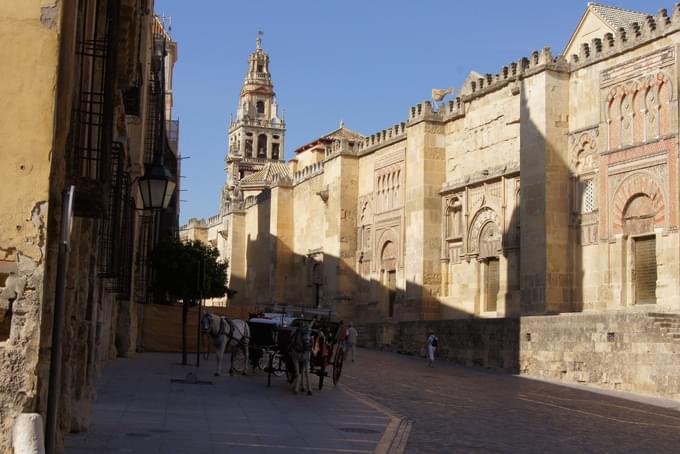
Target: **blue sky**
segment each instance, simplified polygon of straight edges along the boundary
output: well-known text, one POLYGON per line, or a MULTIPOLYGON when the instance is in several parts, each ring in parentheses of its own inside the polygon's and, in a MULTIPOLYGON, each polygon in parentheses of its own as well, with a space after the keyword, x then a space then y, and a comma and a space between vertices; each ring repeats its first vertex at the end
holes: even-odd
MULTIPOLYGON (((545 1, 531 0, 477 2, 393 0, 293 1, 156 0, 156 13, 172 17, 172 34, 179 46, 179 60, 175 68, 174 91, 174 115, 180 119, 180 146, 182 154, 191 158, 183 160, 181 223, 192 217, 206 217, 217 213, 220 191, 225 180, 224 165, 229 115, 235 111, 249 53, 254 49, 257 30, 264 30, 263 48, 271 57, 270 67, 279 104, 285 115, 287 126, 285 150, 288 159, 294 149, 336 128, 342 118, 348 127, 364 134, 370 134, 404 120, 410 106, 429 98, 431 88, 459 87, 469 72, 497 73, 501 67, 545 46, 551 47, 555 55, 560 54, 588 4, 584 0, 545 1)), ((619 0, 607 4, 654 14, 665 6, 671 15, 673 3, 637 0, 619 0)))

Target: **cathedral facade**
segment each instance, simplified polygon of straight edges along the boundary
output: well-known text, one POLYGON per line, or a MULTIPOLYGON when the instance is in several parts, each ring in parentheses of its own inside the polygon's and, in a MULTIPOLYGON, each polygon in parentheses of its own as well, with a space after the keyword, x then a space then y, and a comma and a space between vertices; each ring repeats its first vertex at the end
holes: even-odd
POLYGON ((205 220, 192 219, 181 231, 182 237, 213 243, 229 263, 228 284, 238 292, 231 305, 300 305, 336 311, 337 316, 365 322, 478 317, 508 317, 590 311, 680 311, 680 245, 678 233, 678 53, 680 41, 680 10, 651 15, 590 3, 560 57, 545 48, 501 67, 496 75, 471 72, 455 98, 445 103, 426 101, 410 108, 402 122, 366 137, 343 126, 297 149, 292 160, 284 162, 285 124, 278 112, 267 55, 259 42, 250 57, 235 121, 231 121, 226 166, 227 175, 218 214, 205 220))

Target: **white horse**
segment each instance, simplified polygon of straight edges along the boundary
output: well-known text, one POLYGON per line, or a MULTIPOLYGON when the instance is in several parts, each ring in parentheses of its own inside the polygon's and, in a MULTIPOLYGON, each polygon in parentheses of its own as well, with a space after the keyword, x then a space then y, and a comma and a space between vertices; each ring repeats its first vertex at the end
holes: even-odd
POLYGON ((217 363, 217 369, 214 376, 219 376, 221 372, 222 359, 225 351, 231 353, 231 361, 229 373, 233 376, 234 368, 234 355, 239 349, 243 352, 245 359, 243 373, 245 376, 249 358, 249 350, 250 332, 248 324, 242 320, 232 320, 212 314, 208 312, 204 312, 201 321, 201 329, 204 334, 209 334, 212 339, 216 351, 217 363))

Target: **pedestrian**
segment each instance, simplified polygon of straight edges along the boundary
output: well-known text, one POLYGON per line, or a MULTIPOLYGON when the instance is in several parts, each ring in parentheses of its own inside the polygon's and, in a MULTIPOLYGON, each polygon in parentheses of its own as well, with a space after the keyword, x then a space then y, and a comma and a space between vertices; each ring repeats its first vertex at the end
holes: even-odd
POLYGON ((351 323, 348 325, 347 336, 347 347, 350 352, 351 350, 351 361, 353 362, 355 361, 356 347, 356 342, 358 335, 358 333, 351 323))
POLYGON ((438 346, 438 338, 435 336, 434 331, 430 330, 429 335, 427 341, 427 348, 428 366, 433 368, 435 354, 438 346))
POLYGON ((345 326, 343 321, 341 320, 339 323, 337 334, 338 343, 343 352, 347 351, 346 350, 347 332, 347 327, 345 326))

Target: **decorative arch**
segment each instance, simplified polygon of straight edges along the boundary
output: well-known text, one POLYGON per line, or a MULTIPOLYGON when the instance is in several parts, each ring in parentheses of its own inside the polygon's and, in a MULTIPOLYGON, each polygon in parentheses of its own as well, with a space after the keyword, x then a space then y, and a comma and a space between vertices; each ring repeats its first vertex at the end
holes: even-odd
POLYGON ((662 188, 651 175, 641 172, 637 172, 625 178, 619 185, 613 198, 612 215, 612 230, 614 234, 628 233, 641 233, 629 231, 633 228, 632 216, 652 216, 648 223, 653 228, 665 228, 666 220, 666 208, 665 199, 662 188))
POLYGON ((481 235, 486 228, 486 224, 492 223, 496 226, 494 231, 498 233, 498 248, 500 248, 500 236, 503 231, 499 228, 498 215, 494 210, 488 207, 484 207, 477 211, 470 225, 467 244, 468 252, 470 254, 480 254, 480 243, 481 235))
POLYGON ((608 149, 616 149, 620 147, 620 125, 621 113, 620 106, 621 108, 620 98, 623 94, 623 89, 620 87, 613 87, 610 91, 607 97, 606 106, 606 116, 608 127, 608 149))
POLYGON ((379 246, 377 249, 378 253, 379 265, 381 270, 392 270, 396 269, 399 262, 399 247, 398 238, 393 229, 386 229, 381 233, 377 245, 379 246))
POLYGON ((456 238, 461 237, 463 233, 462 218, 462 199, 457 195, 446 200, 445 225, 446 238, 456 238))
POLYGON ((597 161, 598 157, 597 152, 597 141, 593 134, 588 132, 581 135, 573 149, 572 165, 577 173, 597 167, 597 161))

